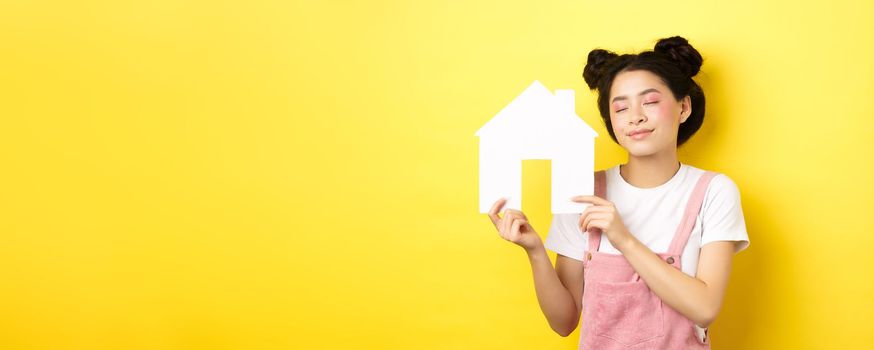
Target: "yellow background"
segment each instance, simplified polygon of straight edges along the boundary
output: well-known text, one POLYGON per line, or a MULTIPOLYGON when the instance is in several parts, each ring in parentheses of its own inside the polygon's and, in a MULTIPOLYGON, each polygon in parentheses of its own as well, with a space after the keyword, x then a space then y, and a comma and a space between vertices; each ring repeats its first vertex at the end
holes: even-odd
MULTIPOLYGON (((658 38, 683 34, 706 58, 699 80, 707 95, 707 118, 701 131, 680 151, 682 162, 728 174, 740 187, 752 246, 737 255, 724 307, 711 332, 715 349, 835 349, 868 347, 873 343, 874 189, 874 5, 871 1, 783 2, 737 1, 514 1, 153 1, 2 1, 0 9, 0 349, 576 349, 578 332, 564 339, 550 330, 537 305, 529 265, 522 250, 501 238, 478 208, 478 147, 474 132, 536 78, 548 87, 577 89, 577 113, 597 130, 597 168, 624 162, 622 150, 610 141, 580 74, 587 53, 597 46, 625 53, 650 48, 658 38)), ((549 226, 549 161, 524 161, 524 208, 544 238, 549 226)))

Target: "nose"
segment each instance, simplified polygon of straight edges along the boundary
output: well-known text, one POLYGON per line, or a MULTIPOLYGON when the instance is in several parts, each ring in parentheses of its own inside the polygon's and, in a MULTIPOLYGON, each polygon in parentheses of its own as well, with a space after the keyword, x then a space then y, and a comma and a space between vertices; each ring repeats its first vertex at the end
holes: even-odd
POLYGON ((647 118, 643 112, 642 108, 637 107, 633 108, 632 109, 633 115, 632 113, 629 119, 629 124, 632 125, 637 125, 646 121, 648 119, 647 118))

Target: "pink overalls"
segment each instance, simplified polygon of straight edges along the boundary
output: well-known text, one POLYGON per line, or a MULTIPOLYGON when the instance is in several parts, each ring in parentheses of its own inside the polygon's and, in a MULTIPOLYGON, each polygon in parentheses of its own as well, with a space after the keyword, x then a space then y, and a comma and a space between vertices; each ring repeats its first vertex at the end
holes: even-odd
MULTIPOLYGON (((701 341, 697 335, 693 322, 666 304, 648 288, 623 255, 598 252, 602 232, 589 234, 587 253, 584 258, 584 291, 582 303, 582 321, 579 349, 710 349, 709 339, 701 341)), ((657 253, 663 260, 677 269, 681 269, 680 257, 692 231, 709 182, 716 173, 706 171, 698 181, 687 204, 683 218, 666 253, 657 253)), ((606 199, 606 177, 603 170, 595 173, 595 195, 606 199)))

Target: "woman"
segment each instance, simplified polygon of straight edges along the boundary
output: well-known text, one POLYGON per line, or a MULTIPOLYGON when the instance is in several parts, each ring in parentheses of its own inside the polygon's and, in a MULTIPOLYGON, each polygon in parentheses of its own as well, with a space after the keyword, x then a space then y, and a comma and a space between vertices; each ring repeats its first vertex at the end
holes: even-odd
POLYGON ((507 210, 498 215, 506 201, 502 199, 494 204, 489 215, 502 237, 524 248, 531 263, 538 302, 552 329, 564 337, 572 333, 582 317, 580 349, 678 349, 711 348, 706 329, 718 315, 727 285, 733 255, 749 245, 737 186, 727 176, 706 171, 678 162, 677 149, 700 128, 704 117, 704 93, 691 78, 699 72, 702 56, 682 36, 660 39, 652 51, 620 55, 597 48, 589 53, 583 76, 589 87, 598 91, 598 107, 611 138, 628 152, 628 162, 596 173, 596 196, 577 196, 569 200, 590 204, 582 214, 555 214, 545 244, 521 211, 507 210), (554 270, 546 252, 546 248, 558 253, 554 270))

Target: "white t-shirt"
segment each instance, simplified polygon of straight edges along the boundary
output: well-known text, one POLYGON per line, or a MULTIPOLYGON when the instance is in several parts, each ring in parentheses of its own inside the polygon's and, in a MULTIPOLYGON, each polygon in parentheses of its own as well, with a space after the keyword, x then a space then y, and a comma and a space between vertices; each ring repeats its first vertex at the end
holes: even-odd
MULTIPOLYGON (((705 171, 682 163, 680 168, 670 180, 654 188, 640 188, 627 183, 620 174, 618 165, 606 170, 607 200, 614 203, 626 228, 639 240, 656 253, 663 253, 667 251, 683 215, 688 200, 699 178, 705 171)), ((733 181, 724 174, 719 174, 711 180, 689 241, 681 255, 681 270, 691 276, 695 276, 701 246, 714 241, 736 241, 735 253, 747 248, 749 241, 741 206, 739 191, 733 181)), ((581 261, 588 244, 587 237, 577 225, 581 214, 555 214, 544 244, 546 248, 559 254, 581 261)), ((607 253, 620 254, 603 235, 598 250, 607 253)))

